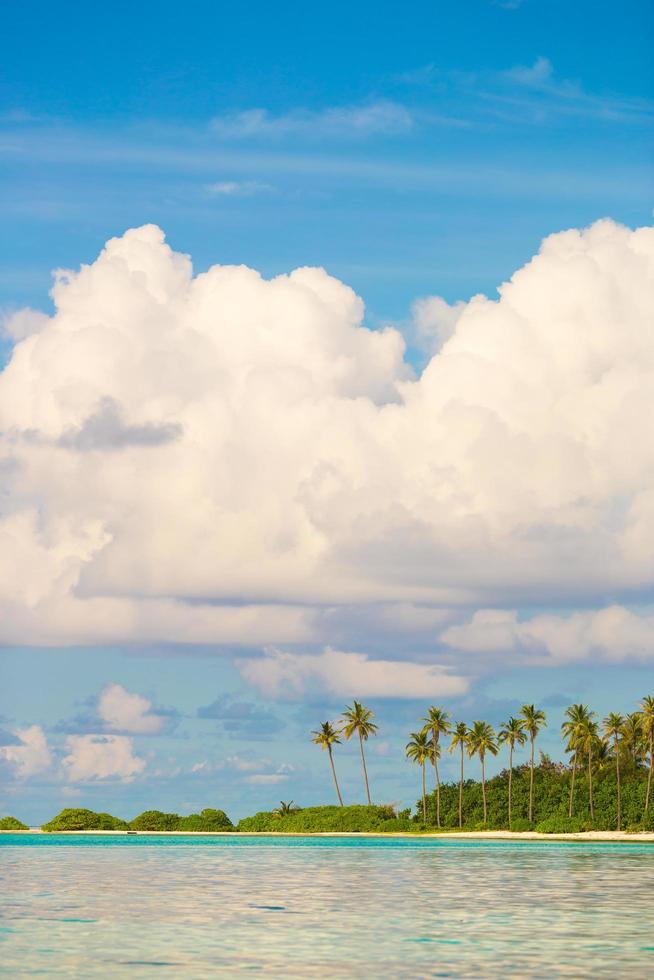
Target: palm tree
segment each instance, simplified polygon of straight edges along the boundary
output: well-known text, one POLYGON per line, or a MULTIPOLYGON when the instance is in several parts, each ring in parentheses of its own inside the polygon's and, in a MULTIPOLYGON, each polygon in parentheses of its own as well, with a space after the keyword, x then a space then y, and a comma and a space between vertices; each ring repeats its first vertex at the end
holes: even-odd
POLYGON ((328 751, 333 779, 340 806, 344 806, 338 783, 333 756, 333 745, 341 743, 340 732, 328 721, 322 723, 320 729, 311 733, 315 736, 312 740, 314 744, 320 745, 321 749, 328 751))
POLYGON ((589 794, 589 803, 591 820, 594 820, 593 786, 592 777, 593 750, 599 739, 597 723, 593 719, 595 712, 590 712, 589 718, 580 724, 576 734, 575 741, 579 751, 587 756, 588 764, 589 794))
POLYGON ((569 800, 569 812, 568 817, 572 817, 574 793, 575 780, 578 758, 578 748, 576 740, 580 724, 581 725, 591 717, 591 713, 589 708, 581 704, 574 704, 567 708, 564 714, 566 719, 561 726, 562 730, 568 741, 567 751, 573 752, 573 761, 569 800))
POLYGON ((429 735, 428 731, 424 729, 417 733, 411 733, 410 740, 406 747, 406 757, 420 765, 422 772, 422 796, 423 822, 427 823, 426 808, 425 762, 433 760, 435 746, 429 735))
POLYGON ((425 723, 423 731, 430 733, 435 750, 433 754, 433 763, 435 772, 436 786, 436 811, 437 827, 441 828, 440 813, 440 782, 438 766, 438 759, 441 753, 436 750, 437 746, 438 748, 440 735, 445 735, 450 733, 450 726, 449 722, 450 714, 439 707, 431 706, 426 717, 422 719, 425 723))
POLYGON ((546 725, 546 717, 544 712, 533 705, 525 704, 521 710, 520 718, 524 721, 524 727, 530 739, 531 750, 530 769, 529 806, 528 820, 531 824, 533 820, 533 791, 534 769, 534 747, 536 735, 540 729, 546 725))
POLYGON ((295 806, 293 800, 288 802, 280 801, 280 805, 273 810, 273 814, 277 817, 281 818, 294 812, 297 812, 299 808, 295 806))
POLYGON ((513 761, 513 753, 516 745, 524 745, 526 741, 527 735, 523 727, 521 720, 511 717, 500 729, 498 736, 498 742, 509 746, 509 769, 508 792, 508 815, 509 829, 511 829, 512 817, 512 783, 513 761))
POLYGON ((636 770, 639 762, 643 760, 646 751, 645 742, 645 736, 643 728, 643 716, 641 712, 633 712, 625 716, 623 738, 623 744, 631 756, 631 763, 636 770))
POLYGON ((610 712, 608 716, 603 721, 604 735, 608 743, 613 738, 613 746, 615 757, 617 789, 617 830, 620 831, 621 827, 621 792, 619 752, 620 748, 619 740, 622 736, 624 731, 624 717, 618 713, 610 712))
POLYGON ((465 722, 458 722, 452 730, 452 736, 449 751, 451 753, 458 747, 460 750, 460 770, 459 793, 458 811, 459 821, 459 828, 461 829, 463 825, 462 816, 463 792, 464 774, 464 751, 468 746, 469 730, 465 722))
POLYGON ((640 704, 641 708, 640 714, 642 731, 647 743, 649 758, 649 762, 645 806, 645 813, 648 813, 650 799, 652 776, 654 765, 654 696, 645 696, 640 704))
POLYGON ((468 752, 471 757, 478 755, 480 759, 481 767, 484 825, 487 821, 487 807, 485 777, 485 757, 487 752, 493 755, 497 755, 498 749, 494 729, 485 721, 474 721, 468 736, 468 752))
POLYGON ((377 734, 378 726, 372 722, 373 714, 371 710, 365 707, 359 702, 355 700, 352 706, 347 706, 343 714, 344 727, 343 732, 348 741, 354 733, 358 734, 360 746, 361 757, 368 805, 372 806, 367 773, 363 744, 372 735, 377 734))

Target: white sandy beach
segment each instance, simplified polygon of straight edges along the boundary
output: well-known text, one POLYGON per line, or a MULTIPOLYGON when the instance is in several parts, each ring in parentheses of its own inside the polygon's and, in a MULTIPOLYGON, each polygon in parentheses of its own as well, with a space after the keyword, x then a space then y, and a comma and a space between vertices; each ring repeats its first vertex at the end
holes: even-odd
MULTIPOLYGON (((349 837, 353 838, 376 837, 382 838, 473 839, 477 840, 556 841, 563 840, 585 842, 631 842, 654 843, 654 832, 644 832, 630 833, 614 831, 593 831, 577 833, 546 834, 535 832, 486 831, 425 833, 415 834, 409 832, 378 834, 367 832, 327 832, 310 834, 289 832, 233 832, 157 831, 91 830, 50 832, 54 836, 74 834, 114 836, 118 837, 131 836, 230 837, 349 837)), ((27 830, 2 830, 1 834, 39 834, 46 833, 40 828, 31 828, 27 830)))

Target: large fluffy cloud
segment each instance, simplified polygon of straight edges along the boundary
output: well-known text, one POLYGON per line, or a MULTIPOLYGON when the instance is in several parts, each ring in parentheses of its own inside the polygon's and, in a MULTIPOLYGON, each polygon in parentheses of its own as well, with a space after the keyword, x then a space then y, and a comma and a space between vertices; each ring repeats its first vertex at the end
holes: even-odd
POLYGON ((481 296, 450 311, 442 301, 422 304, 423 328, 443 344, 417 380, 406 367, 400 333, 365 329, 362 303, 349 288, 318 269, 304 269, 267 281, 245 267, 216 266, 194 279, 189 259, 170 250, 158 229, 147 225, 110 241, 94 264, 56 276, 54 317, 22 315, 7 326, 16 341, 11 361, 0 377, 0 474, 4 488, 0 525, 0 641, 61 642, 155 641, 296 644, 321 640, 315 609, 326 604, 417 603, 426 608, 593 601, 598 594, 643 595, 654 583, 654 232, 602 221, 583 231, 571 230, 546 239, 538 255, 502 286, 496 302, 481 296))

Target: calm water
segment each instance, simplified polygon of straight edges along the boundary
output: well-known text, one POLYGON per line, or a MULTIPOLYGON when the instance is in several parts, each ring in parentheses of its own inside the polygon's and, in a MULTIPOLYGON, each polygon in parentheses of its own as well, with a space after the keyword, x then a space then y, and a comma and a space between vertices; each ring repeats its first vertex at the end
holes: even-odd
POLYGON ((90 977, 230 977, 252 972, 272 977, 595 977, 642 977, 654 975, 654 847, 632 844, 621 845, 323 838, 176 838, 1 835, 0 840, 0 972, 3 976, 90 977))

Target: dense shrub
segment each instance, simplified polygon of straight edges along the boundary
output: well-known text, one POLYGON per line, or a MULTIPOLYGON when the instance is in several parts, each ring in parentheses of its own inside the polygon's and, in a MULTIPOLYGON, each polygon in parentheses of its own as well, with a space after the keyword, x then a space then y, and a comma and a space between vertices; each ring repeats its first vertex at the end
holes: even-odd
POLYGON ((171 832, 176 831, 210 832, 230 830, 234 829, 232 822, 222 810, 210 809, 203 809, 200 814, 192 814, 185 816, 180 816, 175 813, 167 813, 156 810, 145 811, 128 823, 131 830, 171 832))
POLYGON ((173 813, 167 813, 156 810, 149 810, 142 813, 129 822, 129 829, 145 831, 173 831, 179 829, 180 815, 173 813))
POLYGON ((180 817, 178 825, 176 829, 182 831, 207 832, 227 831, 234 830, 233 823, 226 814, 222 810, 210 809, 203 809, 200 814, 191 814, 187 816, 180 817))
POLYGON ((16 818, 12 816, 6 816, 0 819, 0 830, 10 831, 15 830, 26 830, 30 829, 26 825, 16 818))
POLYGON ((64 809, 50 821, 42 826, 42 830, 48 832, 92 830, 118 830, 127 828, 126 822, 107 813, 99 813, 86 809, 64 809))
MULTIPOLYGON (((380 832, 393 829, 400 821, 396 820, 392 808, 381 806, 369 806, 357 805, 344 807, 333 806, 309 807, 281 816, 271 811, 261 812, 241 820, 238 825, 238 831, 254 832, 309 833, 332 832, 380 832)), ((404 820, 400 822, 415 831, 415 824, 404 820)))

